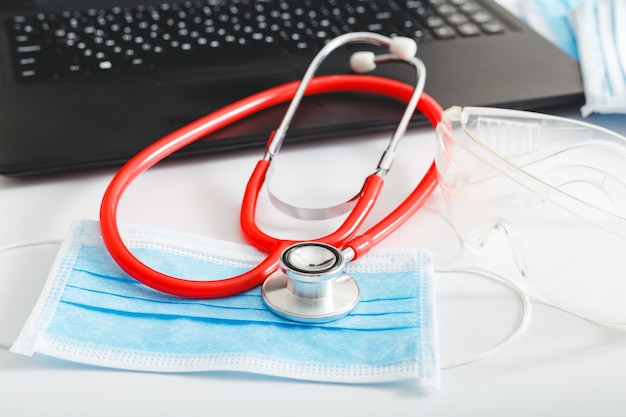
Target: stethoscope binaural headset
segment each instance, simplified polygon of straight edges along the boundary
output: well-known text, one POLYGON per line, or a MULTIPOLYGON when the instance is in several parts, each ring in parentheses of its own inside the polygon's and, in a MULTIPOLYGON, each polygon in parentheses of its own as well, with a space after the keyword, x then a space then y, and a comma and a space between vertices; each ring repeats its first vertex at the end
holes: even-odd
POLYGON ((434 127, 439 122, 442 110, 438 103, 424 93, 425 66, 416 56, 416 44, 412 39, 401 37, 392 38, 368 32, 357 32, 342 35, 328 42, 313 60, 301 81, 285 84, 248 97, 206 116, 156 141, 127 162, 114 177, 104 194, 100 215, 103 240, 115 261, 131 276, 148 286, 160 291, 188 298, 218 298, 240 293, 263 283, 263 298, 270 311, 292 320, 317 323, 335 320, 348 314, 357 304, 360 296, 357 282, 344 272, 345 264, 363 255, 407 220, 421 207, 436 187, 437 177, 434 163, 412 192, 391 212, 378 223, 362 234, 355 236, 372 209, 382 188, 385 175, 390 169, 399 140, 404 135, 415 108, 425 114, 434 127), (117 226, 117 208, 122 195, 136 177, 172 153, 205 136, 257 112, 292 99, 279 126, 269 140, 263 158, 259 160, 246 187, 241 210, 240 221, 243 232, 250 243, 268 255, 258 266, 240 275, 215 281, 192 281, 163 274, 144 264, 133 255, 124 243, 117 226), (351 201, 353 208, 339 228, 326 236, 307 242, 283 240, 265 234, 254 221, 257 201, 273 158, 278 153, 296 109, 304 96, 338 91, 371 93, 388 96, 407 102, 406 109, 375 171, 367 177, 359 194, 351 201), (352 68, 358 73, 370 72, 381 62, 404 61, 416 69, 416 82, 413 87, 390 79, 365 75, 335 75, 314 77, 323 60, 333 51, 349 43, 368 43, 387 47, 391 53, 380 55, 367 51, 356 52, 351 58, 352 68), (279 267, 282 273, 275 273, 279 267))

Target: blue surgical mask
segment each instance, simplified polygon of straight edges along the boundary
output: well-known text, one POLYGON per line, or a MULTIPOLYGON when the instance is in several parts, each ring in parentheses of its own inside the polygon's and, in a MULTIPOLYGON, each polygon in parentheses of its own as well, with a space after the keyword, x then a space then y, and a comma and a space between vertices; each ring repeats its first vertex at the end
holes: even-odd
POLYGON ((576 42, 576 36, 569 20, 569 13, 588 0, 517 0, 514 4, 514 12, 532 28, 572 57, 578 60, 578 52, 576 42))
POLYGON ((622 0, 534 0, 529 2, 518 0, 515 5, 518 13, 531 27, 579 61, 586 103, 581 109, 583 116, 587 116, 592 113, 626 113, 626 23, 626 3, 622 0))
MULTIPOLYGON (((425 386, 439 386, 439 361, 434 312, 433 267, 430 253, 422 251, 385 252, 369 255, 349 265, 347 271, 359 282, 362 298, 356 309, 349 316, 334 322, 318 325, 295 323, 274 315, 264 307, 259 288, 228 298, 204 300, 184 299, 157 292, 128 277, 110 257, 102 242, 98 222, 84 221, 75 224, 63 244, 38 302, 11 351, 27 355, 38 353, 80 363, 123 369, 162 372, 186 372, 219 370, 240 371, 307 380, 360 383, 415 379, 425 386)), ((121 229, 126 243, 143 262, 163 272, 192 279, 218 279, 239 274, 257 264, 265 255, 247 246, 141 226, 126 226, 121 229)))
POLYGON ((626 2, 622 0, 589 0, 571 13, 571 19, 577 38, 586 104, 581 108, 583 117, 593 113, 621 113, 626 114, 626 2))

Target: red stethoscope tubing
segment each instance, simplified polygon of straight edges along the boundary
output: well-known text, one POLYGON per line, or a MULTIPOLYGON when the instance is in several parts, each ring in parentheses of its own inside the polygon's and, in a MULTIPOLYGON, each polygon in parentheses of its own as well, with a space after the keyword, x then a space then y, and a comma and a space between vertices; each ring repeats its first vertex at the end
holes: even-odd
MULTIPOLYGON (((126 163, 113 178, 103 197, 100 213, 100 221, 103 240, 112 257, 126 273, 146 285, 162 292, 189 298, 217 298, 241 293, 261 284, 265 278, 277 269, 279 256, 283 249, 294 242, 276 239, 262 232, 255 222, 255 212, 258 195, 263 185, 270 162, 265 160, 258 162, 248 183, 243 201, 241 215, 241 227, 248 241, 269 255, 253 269, 237 276, 214 281, 193 281, 164 274, 149 267, 134 256, 124 243, 117 226, 117 211, 120 200, 127 187, 142 173, 176 151, 205 136, 257 112, 291 99, 300 82, 296 81, 255 94, 225 107, 165 136, 147 147, 126 163)), ((380 222, 364 233, 347 244, 355 251, 356 257, 360 256, 396 229, 421 207, 436 187, 437 181, 436 170, 433 164, 413 192, 395 209, 380 222)), ((362 75, 333 75, 313 78, 305 95, 342 91, 361 92, 385 95, 408 102, 414 88, 409 85, 381 77, 362 75)), ((354 236, 371 210, 382 187, 383 179, 377 175, 370 175, 366 180, 355 208, 336 231, 317 240, 339 247, 354 236)), ((426 94, 422 94, 417 107, 430 121, 434 127, 440 122, 442 110, 438 103, 426 94)))

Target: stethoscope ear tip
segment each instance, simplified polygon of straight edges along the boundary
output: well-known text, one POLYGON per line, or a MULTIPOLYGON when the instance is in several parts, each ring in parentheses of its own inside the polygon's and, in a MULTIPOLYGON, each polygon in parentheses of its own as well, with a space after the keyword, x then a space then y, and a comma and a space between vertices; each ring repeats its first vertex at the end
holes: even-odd
POLYGON ((375 55, 372 51, 357 51, 351 55, 350 60, 350 66, 353 71, 357 73, 362 74, 367 73, 372 71, 376 68, 375 55))
POLYGON ((404 60, 408 60, 416 56, 417 50, 417 45, 414 39, 406 37, 398 36, 393 38, 392 39, 389 48, 390 52, 395 55, 400 59, 404 60))

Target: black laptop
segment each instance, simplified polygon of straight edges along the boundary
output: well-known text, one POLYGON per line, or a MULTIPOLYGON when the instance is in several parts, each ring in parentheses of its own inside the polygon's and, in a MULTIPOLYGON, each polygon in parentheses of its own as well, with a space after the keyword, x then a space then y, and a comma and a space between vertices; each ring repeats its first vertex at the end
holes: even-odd
MULTIPOLYGON (((310 59, 327 40, 341 33, 366 30, 383 34, 410 36, 418 41, 418 52, 428 69, 426 91, 445 107, 453 105, 486 105, 530 109, 582 101, 583 96, 578 64, 492 1, 482 0, 198 0, 160 2, 151 0, 3 0, 0 4, 0 175, 28 175, 120 165, 154 140, 207 113, 263 89, 300 78, 310 59)), ((391 100, 345 93, 307 99, 288 136, 287 141, 340 140, 342 136, 389 129, 397 123, 402 105, 391 100)), ((179 152, 176 156, 229 151, 263 145, 285 109, 279 107, 262 113, 208 137, 179 152)), ((349 47, 333 55, 323 67, 322 73, 348 73, 349 47)), ((413 83, 414 75, 404 64, 381 65, 374 73, 413 83)), ((416 114, 415 125, 425 121, 416 114)))

